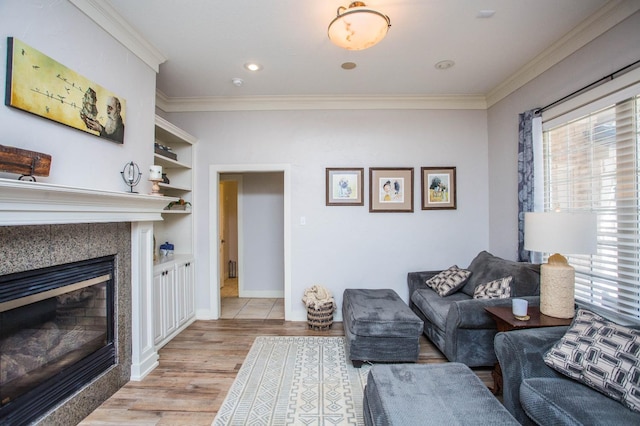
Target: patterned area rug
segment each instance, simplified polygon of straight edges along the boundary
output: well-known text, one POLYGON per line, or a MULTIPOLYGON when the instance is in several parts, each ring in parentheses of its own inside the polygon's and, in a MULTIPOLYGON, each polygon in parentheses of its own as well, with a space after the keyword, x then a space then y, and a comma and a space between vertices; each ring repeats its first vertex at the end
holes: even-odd
POLYGON ((370 366, 364 365, 359 369, 354 368, 345 353, 345 337, 279 337, 261 336, 256 338, 251 349, 223 403, 213 423, 214 426, 235 425, 363 425, 363 390, 370 366))

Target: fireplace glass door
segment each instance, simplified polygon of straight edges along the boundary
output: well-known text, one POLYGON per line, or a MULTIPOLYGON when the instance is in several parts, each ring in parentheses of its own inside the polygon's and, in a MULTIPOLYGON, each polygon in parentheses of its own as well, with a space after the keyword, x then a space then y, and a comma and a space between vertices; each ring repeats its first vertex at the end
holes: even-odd
POLYGON ((15 409, 21 406, 46 405, 53 395, 61 395, 79 387, 87 381, 87 373, 93 370, 94 361, 89 361, 92 357, 104 358, 104 352, 113 353, 113 310, 114 284, 113 257, 108 257, 13 275, 0 278, 0 421, 9 419, 15 409), (62 384, 63 389, 51 391, 62 384))

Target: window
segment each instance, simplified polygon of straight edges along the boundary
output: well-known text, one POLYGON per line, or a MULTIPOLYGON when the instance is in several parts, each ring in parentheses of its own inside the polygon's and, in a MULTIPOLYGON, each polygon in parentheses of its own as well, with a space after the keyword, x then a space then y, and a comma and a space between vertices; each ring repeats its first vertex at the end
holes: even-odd
POLYGON ((586 256, 567 256, 570 264, 576 269, 575 297, 578 302, 585 302, 627 317, 640 318, 640 219, 639 190, 640 168, 639 162, 640 138, 640 87, 636 85, 597 100, 551 119, 543 119, 544 207, 545 211, 559 209, 563 211, 592 211, 598 214, 598 251, 596 255, 586 256))

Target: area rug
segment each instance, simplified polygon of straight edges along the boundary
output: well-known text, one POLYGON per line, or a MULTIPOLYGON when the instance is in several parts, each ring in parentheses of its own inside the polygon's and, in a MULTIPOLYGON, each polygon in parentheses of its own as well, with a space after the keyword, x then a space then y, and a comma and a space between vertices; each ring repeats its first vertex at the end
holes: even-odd
POLYGON ((233 425, 363 425, 363 390, 370 367, 364 364, 360 369, 354 368, 345 353, 345 337, 285 337, 259 336, 255 340, 213 423, 214 426, 233 425))

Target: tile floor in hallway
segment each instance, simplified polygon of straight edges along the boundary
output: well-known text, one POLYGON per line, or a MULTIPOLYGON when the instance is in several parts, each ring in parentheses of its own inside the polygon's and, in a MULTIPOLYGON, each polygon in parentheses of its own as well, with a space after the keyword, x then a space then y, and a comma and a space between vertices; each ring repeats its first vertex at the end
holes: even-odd
POLYGON ((284 319, 284 299, 280 298, 238 298, 237 279, 227 279, 221 290, 221 319, 284 319))

